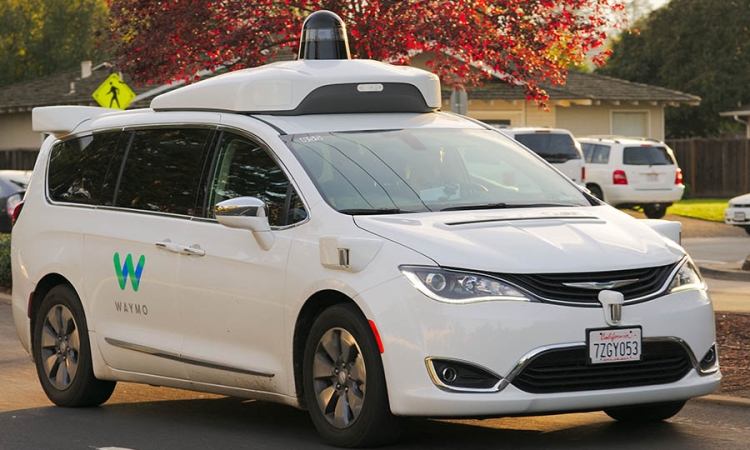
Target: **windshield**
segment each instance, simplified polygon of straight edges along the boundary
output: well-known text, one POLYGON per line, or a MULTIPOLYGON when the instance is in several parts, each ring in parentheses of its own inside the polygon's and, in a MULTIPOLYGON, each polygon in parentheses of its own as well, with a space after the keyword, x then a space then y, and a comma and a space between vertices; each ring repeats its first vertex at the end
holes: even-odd
POLYGON ((571 159, 580 159, 580 154, 571 136, 567 134, 540 132, 541 133, 519 134, 515 134, 515 139, 550 162, 564 162, 571 159))
POLYGON ((352 214, 368 214, 436 211, 450 209, 475 209, 558 205, 573 206, 589 206, 587 199, 572 183, 511 140, 492 130, 436 129, 406 129, 356 132, 320 133, 288 136, 285 141, 305 169, 328 204, 340 212, 352 214))

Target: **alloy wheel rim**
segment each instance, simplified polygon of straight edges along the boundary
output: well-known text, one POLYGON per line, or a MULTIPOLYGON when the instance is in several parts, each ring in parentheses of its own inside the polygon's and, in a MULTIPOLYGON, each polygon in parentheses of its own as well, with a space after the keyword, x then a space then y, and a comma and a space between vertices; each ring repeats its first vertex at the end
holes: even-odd
POLYGON ((41 346, 41 357, 44 370, 48 380, 56 390, 66 390, 75 380, 78 368, 80 351, 80 343, 78 326, 70 310, 62 305, 55 305, 46 316, 42 327, 41 346))
POLYGON ((332 328, 321 337, 316 347, 313 364, 313 381, 315 394, 320 411, 331 425, 340 429, 347 428, 355 422, 361 413, 365 398, 365 391, 366 369, 360 349, 355 339, 348 331, 341 328, 332 328))

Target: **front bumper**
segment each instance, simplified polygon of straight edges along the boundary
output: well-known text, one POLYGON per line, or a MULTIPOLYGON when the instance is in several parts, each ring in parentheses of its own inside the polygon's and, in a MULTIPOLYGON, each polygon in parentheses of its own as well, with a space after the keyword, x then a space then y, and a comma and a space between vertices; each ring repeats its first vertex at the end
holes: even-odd
MULTIPOLYGON (((384 343, 383 363, 392 411, 398 415, 441 417, 493 416, 592 410, 616 406, 678 400, 709 394, 719 387, 721 376, 718 370, 709 374, 701 374, 694 366, 679 381, 663 384, 614 389, 537 394, 526 392, 507 382, 500 391, 479 393, 469 392, 449 392, 438 387, 430 376, 426 362, 428 358, 456 359, 480 366, 503 377, 508 377, 525 357, 547 347, 563 345, 585 345, 586 329, 607 327, 602 308, 560 306, 551 304, 516 302, 490 302, 461 305, 444 304, 430 299, 418 292, 402 277, 363 293, 357 298, 377 326, 384 343)), ((668 295, 647 302, 623 306, 623 326, 641 326, 644 339, 662 338, 682 341, 696 359, 700 361, 715 343, 714 315, 707 291, 691 290, 668 295)))

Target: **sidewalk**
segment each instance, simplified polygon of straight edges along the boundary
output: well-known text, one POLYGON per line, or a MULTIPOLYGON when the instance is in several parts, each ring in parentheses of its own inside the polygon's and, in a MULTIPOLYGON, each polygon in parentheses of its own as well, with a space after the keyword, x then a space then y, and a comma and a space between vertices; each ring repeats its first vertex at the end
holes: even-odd
POLYGON ((700 271, 707 283, 714 307, 715 311, 726 312, 733 312, 750 313, 750 271, 741 271, 742 260, 737 262, 724 264, 716 263, 704 263, 697 262, 700 271))

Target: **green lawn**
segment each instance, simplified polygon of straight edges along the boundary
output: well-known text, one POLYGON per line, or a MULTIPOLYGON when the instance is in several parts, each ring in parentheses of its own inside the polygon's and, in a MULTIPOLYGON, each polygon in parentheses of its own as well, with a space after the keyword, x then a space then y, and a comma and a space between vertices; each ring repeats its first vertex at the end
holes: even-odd
POLYGON ((667 214, 672 214, 687 217, 720 222, 724 222, 724 211, 728 205, 728 199, 691 199, 683 200, 674 204, 667 209, 667 214))

